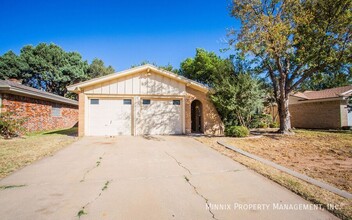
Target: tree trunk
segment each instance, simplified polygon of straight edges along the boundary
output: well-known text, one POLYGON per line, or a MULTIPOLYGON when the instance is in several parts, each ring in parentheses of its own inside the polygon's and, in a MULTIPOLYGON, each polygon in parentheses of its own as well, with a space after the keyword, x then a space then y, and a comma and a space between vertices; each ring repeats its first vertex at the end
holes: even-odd
POLYGON ((279 133, 286 134, 290 134, 291 132, 291 125, 289 109, 289 102, 288 97, 287 97, 283 96, 285 97, 280 97, 280 100, 278 100, 278 110, 280 121, 280 126, 279 133))

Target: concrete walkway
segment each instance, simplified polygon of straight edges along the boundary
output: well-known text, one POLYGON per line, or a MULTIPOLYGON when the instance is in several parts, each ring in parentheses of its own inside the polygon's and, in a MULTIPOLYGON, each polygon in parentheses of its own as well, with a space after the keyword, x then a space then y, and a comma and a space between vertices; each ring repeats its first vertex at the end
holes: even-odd
POLYGON ((78 212, 81 219, 220 219, 295 219, 337 219, 327 211, 317 210, 308 202, 286 189, 207 147, 189 137, 177 136, 154 137, 84 138, 51 157, 39 161, 0 181, 0 186, 21 186, 0 190, 0 219, 51 219, 78 219, 78 212))

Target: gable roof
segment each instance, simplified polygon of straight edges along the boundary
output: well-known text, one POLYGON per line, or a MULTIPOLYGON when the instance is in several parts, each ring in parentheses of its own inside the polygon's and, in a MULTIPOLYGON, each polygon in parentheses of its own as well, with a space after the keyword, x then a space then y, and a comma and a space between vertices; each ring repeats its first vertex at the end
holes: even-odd
POLYGON ((182 82, 188 86, 203 92, 208 92, 209 88, 206 86, 193 80, 191 80, 185 77, 181 76, 169 71, 162 69, 150 64, 140 66, 136 67, 115 73, 100 77, 89 80, 75 84, 71 85, 67 87, 68 91, 74 92, 78 93, 80 90, 82 88, 94 85, 95 84, 101 83, 115 79, 116 79, 137 73, 145 71, 149 72, 153 72, 170 78, 178 81, 182 82))
POLYGON ((308 99, 308 98, 305 94, 301 92, 298 92, 292 95, 292 96, 304 99, 308 99))
POLYGON ((352 85, 348 85, 350 86, 346 86, 328 89, 323 90, 319 91, 312 91, 298 92, 292 95, 292 96, 297 97, 303 99, 300 101, 309 100, 327 99, 342 98, 347 97, 352 94, 352 85))
POLYGON ((74 100, 70 99, 57 95, 47 92, 43 91, 30 87, 20 84, 20 83, 7 80, 0 80, 0 93, 6 93, 18 95, 22 96, 26 96, 30 97, 44 100, 51 101, 55 103, 61 103, 73 105, 78 106, 78 102, 74 100))

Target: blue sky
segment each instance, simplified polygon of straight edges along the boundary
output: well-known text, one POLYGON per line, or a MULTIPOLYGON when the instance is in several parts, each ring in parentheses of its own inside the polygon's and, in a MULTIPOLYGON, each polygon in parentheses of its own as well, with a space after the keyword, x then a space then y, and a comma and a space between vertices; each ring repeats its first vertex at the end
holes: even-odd
POLYGON ((171 64, 177 68, 180 62, 188 57, 194 56, 196 48, 202 48, 216 52, 223 57, 227 54, 221 54, 219 50, 226 47, 226 37, 227 29, 232 28, 239 29, 239 23, 229 16, 229 0, 184 0, 172 1, 162 0, 146 1, 136 0, 132 1, 92 0, 60 0, 56 1, 44 0, 39 1, 31 0, 0 0, 0 55, 12 49, 17 54, 22 46, 30 44, 35 45, 41 42, 54 43, 69 51, 76 51, 82 54, 83 58, 89 61, 96 57, 103 59, 107 65, 111 65, 117 70, 122 70, 146 60, 162 65, 171 64))

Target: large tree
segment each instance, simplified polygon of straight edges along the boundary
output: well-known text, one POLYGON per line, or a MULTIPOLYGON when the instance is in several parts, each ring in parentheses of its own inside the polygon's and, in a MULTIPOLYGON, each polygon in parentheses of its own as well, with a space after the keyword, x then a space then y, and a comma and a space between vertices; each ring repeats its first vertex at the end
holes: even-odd
POLYGON ((22 81, 23 84, 42 90, 54 93, 62 96, 67 93, 66 86, 70 84, 75 83, 87 79, 88 62, 82 60, 81 54, 74 52, 66 52, 61 48, 54 44, 49 44, 41 43, 36 46, 27 45, 22 48, 18 56, 11 51, 6 53, 0 57, 0 78, 5 79, 14 78, 22 81))
POLYGON ((332 72, 330 71, 320 73, 316 74, 311 77, 310 77, 299 86, 299 90, 303 91, 310 90, 314 91, 332 88, 350 85, 352 84, 352 67, 347 65, 342 67, 342 68, 332 72))
POLYGON ((96 59, 95 58, 89 66, 87 61, 83 60, 81 55, 76 52, 66 52, 60 47, 54 44, 49 44, 41 43, 36 46, 27 45, 22 48, 19 55, 17 55, 11 51, 6 53, 0 57, 0 79, 5 79, 14 78, 22 81, 23 84, 39 89, 71 98, 75 96, 67 95, 66 87, 71 84, 92 78, 115 72, 111 66, 105 67, 102 60, 96 59))
POLYGON ((231 59, 222 59, 213 52, 209 52, 200 48, 196 48, 196 54, 194 58, 188 58, 181 63, 180 67, 181 67, 180 71, 181 75, 182 75, 188 78, 204 84, 210 86, 217 80, 219 76, 231 75, 234 71, 234 67, 231 59))
POLYGON ((95 58, 89 66, 88 71, 87 71, 90 78, 94 78, 110 74, 115 72, 114 68, 111 66, 110 65, 106 67, 104 63, 101 59, 95 58))
POLYGON ((66 52, 61 48, 54 44, 49 44, 41 43, 36 46, 26 46, 21 49, 20 58, 27 64, 27 68, 22 71, 23 82, 27 85, 50 92, 60 95, 64 95, 67 91, 65 86, 79 81, 87 79, 86 71, 88 67, 88 63, 82 60, 81 54, 74 52, 66 52))
POLYGON ((233 0, 231 14, 242 22, 240 31, 232 31, 235 37, 229 42, 245 53, 249 53, 259 60, 270 79, 274 92, 274 96, 278 106, 280 118, 280 133, 289 133, 291 128, 290 118, 288 104, 289 95, 295 90, 305 81, 309 78, 319 73, 335 70, 346 64, 351 64, 351 45, 352 15, 351 11, 352 5, 352 0, 237 0, 233 0))
POLYGON ((0 79, 16 78, 17 79, 21 78, 22 76, 23 71, 28 67, 24 61, 12 51, 10 51, 0 56, 0 79))
POLYGON ((132 65, 131 68, 132 68, 148 64, 150 64, 164 70, 172 72, 177 74, 179 71, 179 70, 173 67, 170 63, 166 65, 159 65, 155 62, 151 62, 147 60, 146 60, 136 65, 132 65))
POLYGON ((197 49, 195 57, 186 59, 181 63, 180 74, 196 81, 210 86, 212 90, 210 94, 210 98, 214 104, 223 121, 225 126, 240 125, 249 127, 254 117, 262 107, 263 101, 263 91, 260 87, 259 81, 252 76, 252 69, 250 64, 245 61, 242 57, 236 56, 225 59, 223 59, 212 52, 208 52, 203 49, 197 49))

